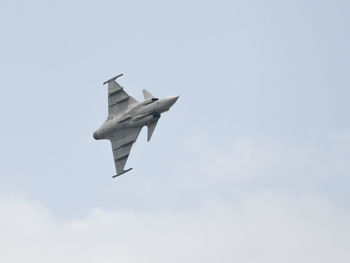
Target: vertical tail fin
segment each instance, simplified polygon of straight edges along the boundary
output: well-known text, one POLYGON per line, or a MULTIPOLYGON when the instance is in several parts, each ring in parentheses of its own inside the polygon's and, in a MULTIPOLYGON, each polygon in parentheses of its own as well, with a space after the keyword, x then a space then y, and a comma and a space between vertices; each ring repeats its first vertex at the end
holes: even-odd
POLYGON ((144 99, 146 100, 151 98, 155 98, 155 96, 151 94, 151 93, 144 89, 143 90, 144 99))

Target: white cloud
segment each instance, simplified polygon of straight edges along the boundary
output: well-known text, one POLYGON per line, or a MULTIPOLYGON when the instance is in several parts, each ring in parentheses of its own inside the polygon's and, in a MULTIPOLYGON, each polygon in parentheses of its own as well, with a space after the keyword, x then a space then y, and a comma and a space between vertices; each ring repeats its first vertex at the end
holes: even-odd
POLYGON ((244 197, 236 204, 227 203, 219 200, 208 202, 199 209, 187 212, 161 212, 145 213, 93 210, 90 215, 82 219, 58 222, 48 210, 36 203, 18 200, 15 201, 3 198, 0 202, 1 217, 0 222, 0 261, 8 263, 39 262, 83 262, 87 263, 98 262, 150 262, 154 263, 161 262, 290 262, 347 262, 350 257, 350 213, 314 196, 305 196, 296 198, 266 193, 260 195, 244 197))
MULTIPOLYGON (((322 262, 346 263, 350 257, 350 213, 348 208, 334 205, 330 200, 329 193, 320 191, 290 191, 290 195, 282 194, 288 191, 280 191, 280 186, 266 187, 261 183, 262 179, 289 183, 307 180, 317 187, 325 187, 334 178, 347 178, 350 168, 348 160, 350 145, 348 133, 318 144, 313 143, 296 145, 268 140, 241 138, 220 148, 202 140, 195 141, 186 146, 195 153, 184 163, 175 167, 173 172, 183 178, 166 178, 181 182, 177 185, 152 182, 158 189, 146 192, 147 199, 143 204, 159 198, 164 204, 159 212, 130 212, 118 210, 93 209, 89 215, 78 220, 59 221, 47 208, 37 202, 0 197, 0 262, 13 263, 72 262, 124 262, 122 263, 155 262, 239 262, 243 263, 260 262, 276 263, 285 262, 322 262), (212 200, 200 205, 185 207, 194 195, 203 194, 195 202, 202 202, 214 196, 218 197, 225 186, 226 193, 235 192, 234 201, 212 200), (180 206, 184 211, 172 211, 171 202, 177 198, 184 198, 180 206), (239 184, 244 184, 255 191, 239 191, 239 184), (213 184, 212 188, 194 189, 199 184, 207 186, 213 184), (258 188, 256 192, 252 186, 257 182, 258 188), (188 189, 181 191, 185 183, 188 189), (207 194, 211 190, 216 194, 207 194), (186 172, 175 170, 180 168, 186 172), (268 188, 270 192, 262 192, 268 188), (310 194, 315 192, 319 195, 310 194)), ((349 196, 343 189, 345 200, 349 196)), ((145 185, 141 185, 138 190, 142 191, 145 185)))

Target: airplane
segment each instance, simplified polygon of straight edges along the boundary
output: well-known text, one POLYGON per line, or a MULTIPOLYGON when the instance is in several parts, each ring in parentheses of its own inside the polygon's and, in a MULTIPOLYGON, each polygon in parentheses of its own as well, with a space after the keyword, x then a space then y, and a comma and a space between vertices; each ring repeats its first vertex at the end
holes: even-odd
POLYGON ((111 141, 115 166, 117 174, 112 177, 115 178, 133 169, 131 168, 124 170, 125 165, 129 156, 132 146, 135 142, 141 130, 144 126, 148 127, 147 141, 150 141, 151 138, 161 114, 169 110, 175 103, 178 99, 179 96, 172 96, 160 99, 157 98, 143 88, 144 101, 139 102, 134 98, 126 93, 123 88, 115 80, 124 74, 120 74, 104 82, 103 85, 108 84, 108 117, 101 127, 93 133, 93 138, 97 140, 106 139, 111 141))

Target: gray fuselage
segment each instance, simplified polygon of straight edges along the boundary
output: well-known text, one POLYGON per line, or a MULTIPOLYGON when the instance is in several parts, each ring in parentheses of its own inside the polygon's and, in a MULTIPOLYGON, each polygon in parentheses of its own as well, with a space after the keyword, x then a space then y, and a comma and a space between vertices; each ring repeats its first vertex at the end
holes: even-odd
POLYGON ((108 118, 98 130, 94 132, 93 136, 96 140, 103 139, 111 139, 115 133, 124 129, 132 128, 141 127, 148 125, 156 121, 160 118, 160 114, 169 110, 172 105, 178 100, 178 96, 172 96, 161 99, 150 98, 142 102, 135 103, 129 106, 122 114, 108 118))

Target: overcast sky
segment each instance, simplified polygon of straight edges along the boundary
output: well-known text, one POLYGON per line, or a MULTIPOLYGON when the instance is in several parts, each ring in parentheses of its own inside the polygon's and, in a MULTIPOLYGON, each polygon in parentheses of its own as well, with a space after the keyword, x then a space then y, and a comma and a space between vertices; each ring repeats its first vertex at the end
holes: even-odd
POLYGON ((350 5, 348 1, 313 0, 275 1, 86 1, 0 1, 1 148, 0 201, 0 260, 6 262, 248 262, 347 262, 350 257, 350 161, 350 74, 350 5), (135 99, 142 100, 142 88, 158 96, 181 95, 174 107, 162 116, 150 142, 146 143, 146 128, 142 131, 126 165, 135 169, 117 179, 111 179, 115 172, 110 142, 93 140, 92 134, 107 117, 107 91, 103 81, 124 72, 119 82, 135 99))

